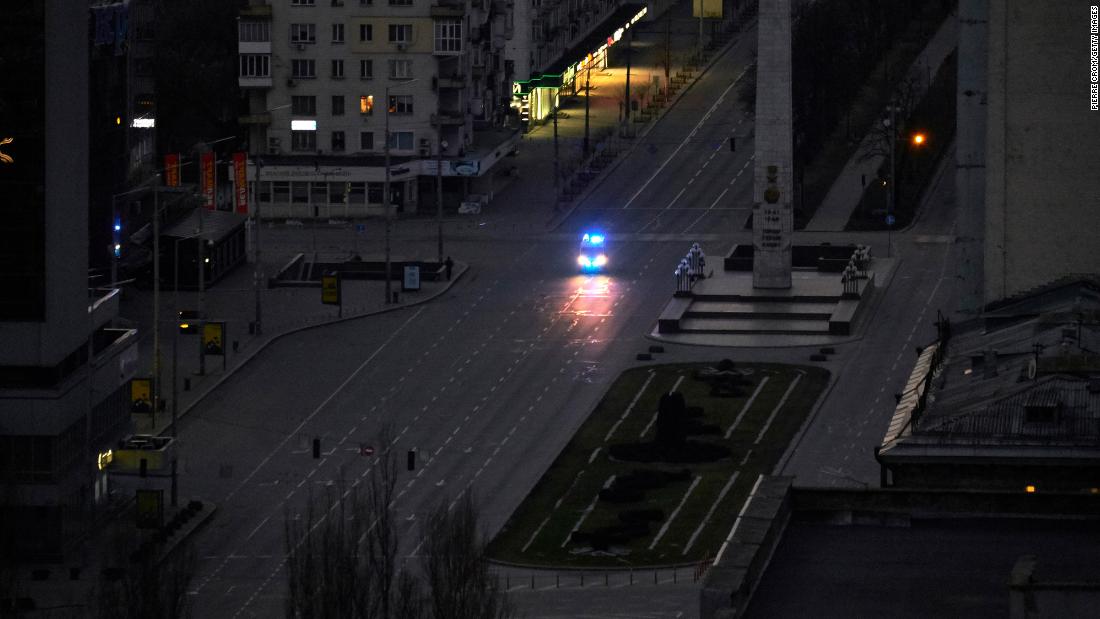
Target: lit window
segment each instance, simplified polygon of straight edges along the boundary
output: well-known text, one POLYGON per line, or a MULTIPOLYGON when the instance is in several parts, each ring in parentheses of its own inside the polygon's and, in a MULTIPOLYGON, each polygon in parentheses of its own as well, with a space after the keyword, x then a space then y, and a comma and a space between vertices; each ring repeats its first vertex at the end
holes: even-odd
POLYGON ((361 114, 368 115, 372 114, 373 110, 373 95, 365 95, 360 97, 360 110, 361 114))
POLYGON ((404 115, 413 114, 413 95, 391 95, 389 99, 389 111, 391 114, 404 115))

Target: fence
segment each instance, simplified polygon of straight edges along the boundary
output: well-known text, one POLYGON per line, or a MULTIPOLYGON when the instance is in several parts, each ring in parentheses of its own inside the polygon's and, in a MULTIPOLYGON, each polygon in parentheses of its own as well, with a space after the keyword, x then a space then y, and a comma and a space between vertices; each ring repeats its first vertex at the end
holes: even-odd
POLYGON ((603 569, 552 571, 535 571, 525 572, 502 569, 495 574, 501 587, 506 591, 515 592, 526 590, 532 591, 556 589, 571 589, 602 587, 607 588, 618 588, 634 586, 655 586, 689 584, 694 584, 702 581, 713 560, 708 558, 695 564, 680 566, 626 569, 603 569))

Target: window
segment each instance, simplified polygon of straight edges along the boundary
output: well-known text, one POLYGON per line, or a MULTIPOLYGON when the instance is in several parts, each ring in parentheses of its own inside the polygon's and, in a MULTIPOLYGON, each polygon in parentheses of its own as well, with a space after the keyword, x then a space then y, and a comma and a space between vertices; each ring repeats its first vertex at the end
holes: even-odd
POLYGON ((249 22, 243 21, 239 23, 239 42, 270 42, 270 22, 249 22))
POLYGON ((391 95, 389 102, 389 111, 391 114, 404 115, 413 114, 413 95, 391 95))
POLYGON ((462 51, 462 31, 460 19, 441 19, 435 21, 434 28, 434 51, 438 53, 458 53, 462 51))
POLYGON ((344 204, 346 200, 346 191, 347 187, 345 183, 341 182, 331 182, 329 185, 329 204, 344 204))
POLYGON ((291 43, 316 43, 315 24, 307 24, 295 23, 291 25, 291 43))
POLYGON ((341 59, 333 59, 331 62, 331 73, 332 78, 339 79, 344 78, 344 61, 341 59))
POLYGON ((360 133, 360 150, 365 151, 374 151, 374 132, 364 131, 360 133))
POLYGON ((373 79, 373 61, 369 59, 360 59, 360 79, 373 79))
POLYGON ((292 131, 292 150, 297 151, 312 151, 316 150, 316 131, 292 131))
POLYGON ((389 42, 402 42, 407 43, 411 41, 412 35, 412 28, 411 24, 391 24, 388 29, 389 37, 389 42))
POLYGON ((412 74, 411 68, 412 66, 412 61, 408 59, 391 59, 389 62, 389 77, 393 79, 412 79, 412 74))
POLYGON ((292 115, 303 115, 312 116, 316 115, 316 96, 292 96, 292 115))
POLYGON ((413 132, 409 131, 390 132, 389 148, 397 150, 411 150, 413 147, 413 132))
POLYGON ((333 131, 331 135, 331 150, 334 151, 341 152, 345 150, 345 135, 344 131, 333 131))
POLYGON ((240 77, 270 77, 270 57, 266 54, 240 54, 240 77))
POLYGON ((359 0, 359 4, 362 6, 368 6, 372 4, 372 0, 359 0))
POLYGON ((327 183, 321 182, 310 183, 310 202, 315 205, 325 204, 327 201, 327 183))
POLYGON ((373 37, 373 31, 372 24, 359 24, 359 39, 361 42, 372 41, 373 37))
POLYGON ((344 24, 341 23, 337 24, 332 24, 331 31, 332 29, 332 43, 337 44, 344 43, 344 24))
POLYGON ((368 183, 367 192, 367 198, 370 204, 381 204, 383 201, 383 193, 384 183, 372 182, 368 183))
POLYGON ((331 106, 332 110, 331 114, 334 116, 344 115, 344 97, 341 95, 335 95, 331 97, 331 106))
POLYGON ((373 110, 373 95, 365 95, 360 97, 360 113, 366 115, 372 114, 373 110))
POLYGON ((291 0, 291 6, 315 6, 315 0, 291 0))
POLYGON ((273 187, 273 202, 278 203, 290 203, 290 185, 289 181, 275 181, 272 183, 273 187))
POLYGON ((301 182, 291 181, 291 203, 305 204, 309 202, 309 182, 301 182))
POLYGON ((311 59, 292 59, 292 78, 304 78, 308 79, 316 77, 315 70, 315 60, 311 59))
POLYGON ((411 0, 389 0, 389 6, 413 6, 413 1, 411 0))

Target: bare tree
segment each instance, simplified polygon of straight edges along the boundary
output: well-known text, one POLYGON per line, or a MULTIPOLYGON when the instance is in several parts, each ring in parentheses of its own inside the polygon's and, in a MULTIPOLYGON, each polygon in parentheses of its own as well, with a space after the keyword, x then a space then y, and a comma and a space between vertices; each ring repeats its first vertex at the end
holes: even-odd
POLYGON ((894 126, 889 127, 880 120, 873 123, 868 132, 868 136, 860 148, 859 155, 859 161, 865 161, 877 157, 889 157, 891 146, 891 131, 897 131, 920 102, 928 86, 922 73, 919 71, 911 73, 899 83, 892 101, 898 108, 894 115, 894 126))
POLYGON ((501 619, 514 617, 515 613, 497 578, 489 572, 485 550, 486 544, 478 528, 479 517, 470 492, 466 492, 451 509, 442 504, 429 515, 425 532, 423 570, 430 591, 429 596, 432 618, 437 619, 501 619))
POLYGON ((143 548, 137 547, 132 534, 119 529, 115 534, 114 543, 115 555, 111 560, 112 566, 104 569, 91 594, 91 615, 102 618, 144 619, 180 619, 192 616, 187 593, 196 568, 195 553, 191 542, 183 542, 163 557, 155 546, 143 548))

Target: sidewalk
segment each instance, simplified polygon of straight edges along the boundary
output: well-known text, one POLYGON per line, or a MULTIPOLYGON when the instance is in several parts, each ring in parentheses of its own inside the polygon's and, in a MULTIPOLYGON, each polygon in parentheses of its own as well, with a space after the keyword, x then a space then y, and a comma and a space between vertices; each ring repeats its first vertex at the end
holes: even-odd
MULTIPOLYGON (((160 292, 161 399, 165 407, 153 417, 144 413, 132 415, 134 433, 160 434, 170 425, 172 393, 173 343, 177 342, 177 379, 178 415, 183 416, 209 392, 275 339, 311 327, 399 309, 419 304, 439 296, 461 277, 468 267, 466 263, 456 261, 451 281, 421 281, 421 291, 401 292, 401 282, 396 280, 390 285, 399 295, 399 304, 385 304, 383 281, 348 280, 344 282, 342 311, 335 306, 321 304, 321 288, 265 288, 261 290, 263 333, 257 336, 249 333, 249 325, 255 318, 255 293, 252 285, 253 265, 246 262, 205 292, 202 305, 197 291, 179 291, 178 296, 169 288, 160 292), (209 321, 225 321, 224 347, 227 356, 205 356, 205 373, 198 376, 200 339, 197 335, 177 336, 177 309, 196 310, 203 306, 209 321)), ((136 324, 141 336, 139 344, 140 376, 153 376, 154 346, 152 324, 153 291, 131 288, 124 289, 120 314, 136 324)), ((269 278, 286 262, 289 256, 271 256, 265 262, 265 272, 269 278)))
MULTIPOLYGON (((878 170, 886 157, 879 155, 860 162, 860 157, 874 134, 868 133, 833 184, 812 218, 805 227, 805 231, 843 231, 862 196, 865 183, 877 178, 878 170)), ((910 67, 909 74, 926 75, 925 88, 930 84, 943 61, 957 46, 957 20, 952 14, 945 21, 910 67)))
MULTIPOLYGON (((551 121, 534 127, 523 136, 518 153, 511 162, 518 170, 512 181, 495 192, 493 200, 482 210, 501 228, 546 230, 584 196, 584 191, 570 203, 558 204, 554 177, 554 127, 551 121)), ((676 94, 656 114, 646 109, 657 92, 653 85, 656 76, 663 90, 665 83, 665 42, 668 12, 638 23, 631 54, 631 90, 639 108, 631 114, 631 132, 638 137, 661 116, 690 85, 681 83, 676 94)), ((610 57, 608 69, 592 69, 590 77, 590 97, 588 104, 590 153, 598 153, 608 147, 618 156, 631 147, 637 138, 613 138, 601 144, 601 139, 611 135, 617 136, 621 125, 626 82, 625 36, 610 57)), ((577 94, 566 88, 560 95, 560 116, 557 123, 559 169, 563 174, 582 167, 585 130, 585 107, 584 84, 586 76, 583 72, 578 78, 577 94)), ((699 21, 691 16, 691 0, 681 0, 670 7, 672 20, 668 29, 671 57, 670 78, 684 70, 689 55, 695 51, 699 40, 699 21)), ((720 46, 706 57, 711 60, 731 39, 724 29, 730 20, 714 20, 720 46)), ((704 41, 711 40, 711 25, 708 20, 704 41)), ((585 191, 589 191, 599 182, 598 178, 588 183, 585 191)), ((701 73, 697 68, 690 79, 698 79, 701 73)))

